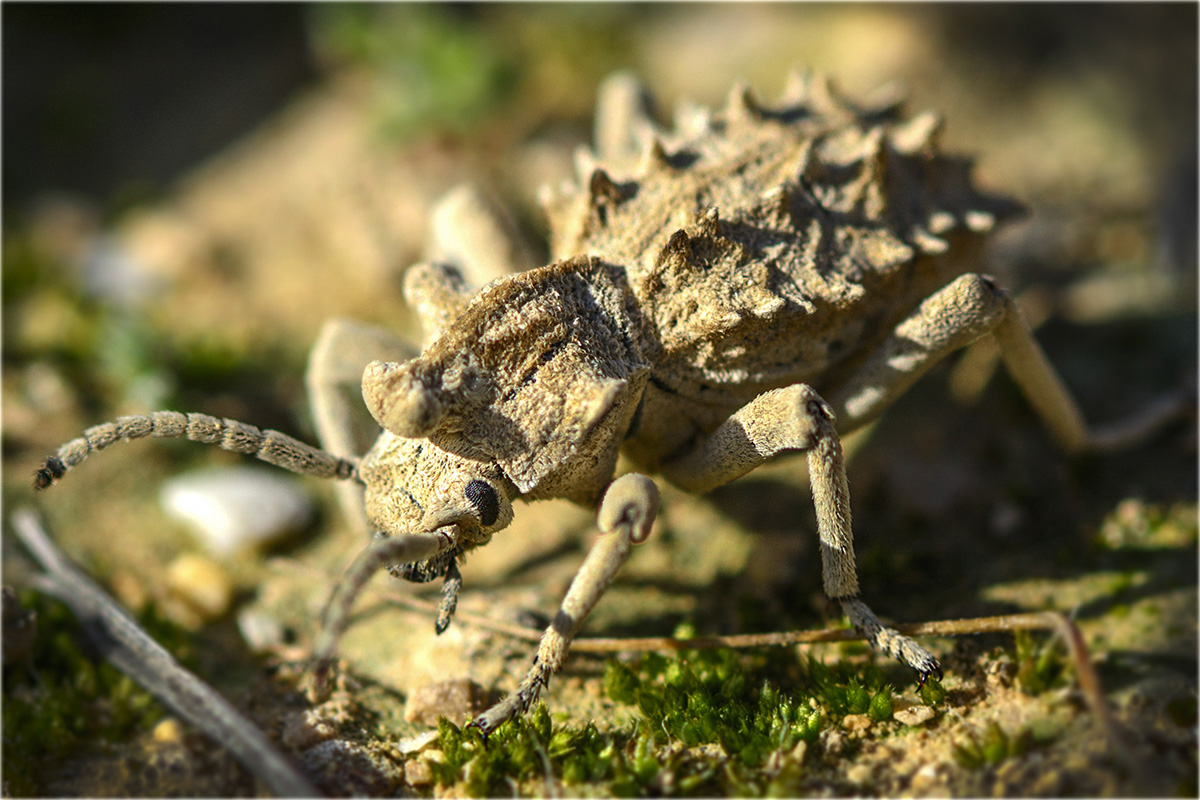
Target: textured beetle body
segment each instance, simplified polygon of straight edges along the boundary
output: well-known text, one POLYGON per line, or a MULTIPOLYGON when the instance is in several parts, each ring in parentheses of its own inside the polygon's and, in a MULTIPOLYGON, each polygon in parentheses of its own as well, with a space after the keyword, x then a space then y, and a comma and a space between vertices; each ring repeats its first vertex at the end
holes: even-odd
POLYGON ((993 335, 1009 371, 1066 451, 1135 442, 1191 404, 1187 398, 1153 406, 1132 424, 1091 432, 1008 295, 974 269, 984 235, 1016 205, 979 194, 969 182, 970 163, 938 152, 939 119, 930 112, 905 119, 893 100, 862 108, 837 96, 826 81, 796 72, 777 107, 766 109, 741 87, 721 112, 681 106, 671 132, 654 123, 645 91, 629 76, 612 77, 601 89, 595 151, 580 151, 578 182, 546 193, 552 264, 535 268, 504 216, 470 188, 453 192, 435 209, 430 258, 405 273, 405 297, 423 322, 426 346, 420 352, 386 331, 337 320, 327 325, 314 348, 307 377, 322 450, 230 420, 165 412, 97 425, 47 459, 36 480, 43 488, 91 453, 121 439, 177 435, 256 456, 301 473, 346 479, 345 511, 375 534, 335 591, 316 650, 319 677, 328 668, 357 592, 378 568, 415 582, 445 578, 437 631, 450 623, 461 581, 457 562, 511 522, 516 499, 564 498, 597 508, 600 531, 516 692, 473 722, 486 732, 529 707, 562 664, 574 635, 655 518, 659 499, 654 482, 637 472, 614 479, 618 455, 688 491, 703 492, 738 478, 781 452, 806 453, 818 528, 824 589, 874 647, 927 675, 941 673, 933 654, 883 624, 858 596, 848 485, 839 435, 872 420, 940 358, 982 336, 993 335), (359 390, 373 421, 357 419, 359 390))
POLYGON ((397 435, 422 436, 451 454, 497 464, 524 497, 564 497, 592 506, 613 477, 618 445, 642 468, 655 470, 765 391, 803 382, 827 393, 929 293, 964 271, 979 237, 1010 204, 980 196, 970 187, 965 163, 936 153, 937 120, 931 114, 900 122, 894 108, 856 113, 818 80, 794 77, 781 108, 766 112, 740 89, 722 115, 699 110, 683 121, 681 134, 645 129, 639 157, 583 166, 580 183, 545 197, 556 263, 498 280, 481 290, 417 360, 366 373, 363 392, 378 422, 397 435), (953 251, 929 229, 958 240, 953 251))

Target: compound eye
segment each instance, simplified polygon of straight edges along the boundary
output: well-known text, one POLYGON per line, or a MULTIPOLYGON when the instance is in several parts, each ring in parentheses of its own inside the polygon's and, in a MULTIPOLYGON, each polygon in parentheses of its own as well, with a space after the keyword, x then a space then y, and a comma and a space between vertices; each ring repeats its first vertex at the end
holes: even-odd
POLYGON ((500 502, 496 492, 491 485, 481 480, 475 479, 468 482, 464 490, 465 496, 478 513, 479 518, 484 527, 490 526, 496 522, 500 513, 500 502))

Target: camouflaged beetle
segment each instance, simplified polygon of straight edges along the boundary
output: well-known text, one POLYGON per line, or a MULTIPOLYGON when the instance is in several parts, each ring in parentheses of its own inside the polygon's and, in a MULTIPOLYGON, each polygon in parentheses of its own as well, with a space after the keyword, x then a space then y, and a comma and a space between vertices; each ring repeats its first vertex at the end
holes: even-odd
POLYGON ((683 490, 699 494, 732 481, 784 451, 807 453, 826 593, 873 646, 927 676, 941 671, 931 652, 882 624, 858 595, 847 482, 839 436, 872 420, 939 359, 985 335, 994 336, 1012 375, 1067 452, 1112 445, 1155 426, 1165 412, 1107 436, 1090 431, 1006 292, 976 270, 984 236, 1017 206, 972 188, 969 162, 938 151, 939 117, 928 112, 905 119, 896 100, 861 107, 839 96, 824 79, 797 71, 777 105, 768 108, 739 86, 721 111, 681 105, 670 132, 655 124, 647 92, 629 75, 612 76, 599 92, 595 150, 578 153, 578 183, 545 192, 551 229, 551 264, 534 268, 506 216, 470 187, 451 192, 434 213, 430 258, 407 271, 403 292, 424 325, 426 343, 419 351, 387 331, 339 320, 327 324, 311 356, 307 385, 323 450, 236 421, 172 412, 126 417, 90 429, 46 460, 36 480, 44 488, 92 452, 124 438, 183 437, 251 455, 298 473, 345 480, 344 505, 375 537, 335 590, 315 656, 325 672, 358 590, 381 566, 410 581, 445 581, 437 631, 450 623, 461 581, 457 563, 511 522, 517 499, 565 498, 597 509, 601 537, 586 558, 516 692, 472 722, 486 733, 530 706, 563 662, 573 637, 658 512, 654 473, 683 490), (356 418, 359 388, 376 426, 365 430, 356 418), (619 450, 640 470, 613 480, 619 450))

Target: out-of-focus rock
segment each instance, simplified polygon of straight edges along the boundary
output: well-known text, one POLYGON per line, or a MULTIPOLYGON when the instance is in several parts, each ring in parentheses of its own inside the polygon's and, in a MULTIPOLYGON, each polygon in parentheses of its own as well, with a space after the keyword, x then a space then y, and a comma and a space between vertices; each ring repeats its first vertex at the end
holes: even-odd
POLYGON ((189 525, 198 536, 208 552, 216 556, 226 556, 247 547, 255 547, 275 540, 307 524, 312 514, 312 503, 291 479, 276 472, 255 467, 237 467, 187 473, 166 481, 160 493, 160 502, 167 513, 189 525))

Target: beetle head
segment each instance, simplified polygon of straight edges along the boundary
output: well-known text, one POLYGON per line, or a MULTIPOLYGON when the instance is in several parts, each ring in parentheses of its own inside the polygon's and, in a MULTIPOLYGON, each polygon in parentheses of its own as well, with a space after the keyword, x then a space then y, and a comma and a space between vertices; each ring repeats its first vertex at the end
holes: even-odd
POLYGON ((359 474, 365 486, 366 512, 372 526, 381 535, 436 532, 446 537, 446 546, 428 560, 394 567, 392 573, 419 583, 445 576, 450 564, 466 552, 490 541, 492 534, 508 525, 513 517, 512 501, 519 493, 497 465, 465 458, 443 450, 426 439, 400 437, 384 431, 374 447, 362 458, 359 474))

